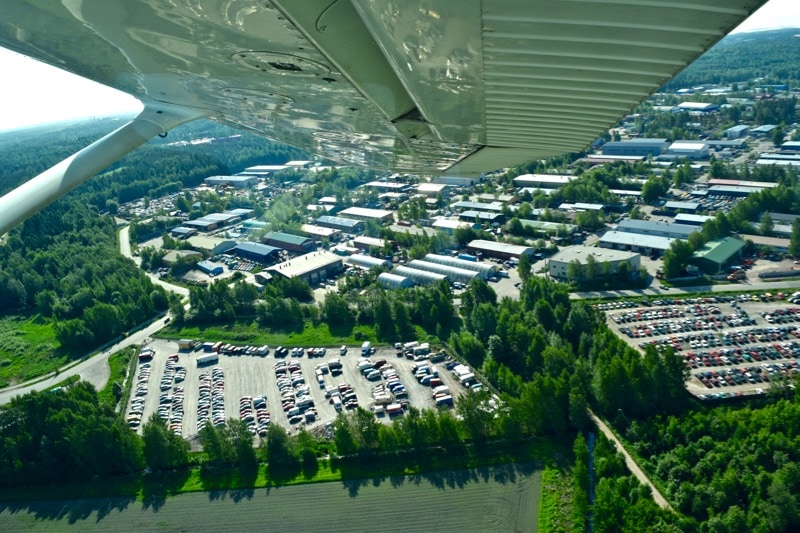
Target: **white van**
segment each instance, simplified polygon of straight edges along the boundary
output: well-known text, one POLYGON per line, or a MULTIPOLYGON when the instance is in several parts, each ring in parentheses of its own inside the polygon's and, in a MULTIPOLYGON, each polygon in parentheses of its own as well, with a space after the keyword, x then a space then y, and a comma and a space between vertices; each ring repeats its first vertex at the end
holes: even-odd
POLYGON ((339 396, 334 396, 332 397, 333 403, 333 405, 336 411, 339 412, 342 410, 342 402, 339 396))

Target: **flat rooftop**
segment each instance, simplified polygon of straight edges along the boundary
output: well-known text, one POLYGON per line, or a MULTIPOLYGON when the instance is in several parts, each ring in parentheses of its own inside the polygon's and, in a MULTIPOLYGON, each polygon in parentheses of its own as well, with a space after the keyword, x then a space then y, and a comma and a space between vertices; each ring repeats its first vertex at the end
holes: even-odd
POLYGON ((639 253, 605 248, 579 246, 565 247, 549 259, 551 260, 566 263, 570 263, 577 260, 580 264, 585 264, 590 255, 598 262, 619 261, 627 260, 640 255, 639 253))
POLYGON ((271 266, 268 270, 278 273, 287 278, 299 277, 334 264, 344 262, 342 257, 327 251, 317 251, 297 257, 293 259, 271 266))

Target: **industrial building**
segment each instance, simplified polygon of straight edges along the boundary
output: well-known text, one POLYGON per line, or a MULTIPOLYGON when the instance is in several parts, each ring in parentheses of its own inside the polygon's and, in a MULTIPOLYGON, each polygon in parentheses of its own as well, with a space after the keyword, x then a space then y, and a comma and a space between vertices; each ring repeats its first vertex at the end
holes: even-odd
POLYGON ((202 232, 207 233, 212 231, 220 227, 220 222, 215 220, 211 220, 204 217, 193 220, 189 220, 182 222, 182 226, 193 229, 198 232, 202 232))
POLYGON ((558 209, 564 211, 573 211, 577 212, 586 211, 603 211, 607 207, 603 204, 577 202, 575 203, 563 203, 558 206, 558 209))
POLYGON ((515 187, 529 188, 551 189, 558 188, 577 178, 576 176, 570 175, 540 174, 526 174, 513 178, 515 187))
POLYGON ((729 139, 736 139, 740 138, 745 137, 749 134, 750 130, 749 126, 745 125, 737 125, 723 131, 724 136, 729 139))
POLYGON ((480 224, 503 224, 506 219, 505 215, 501 213, 484 212, 475 210, 467 210, 459 213, 459 220, 467 222, 474 222, 480 224))
POLYGON ((784 142, 781 146, 781 150, 784 151, 793 151, 795 152, 800 151, 800 141, 786 141, 788 142, 784 142))
POLYGON ((467 247, 470 252, 482 254, 484 256, 501 258, 502 259, 518 259, 521 255, 525 255, 532 257, 534 253, 534 249, 530 247, 478 239, 470 242, 467 247))
POLYGON ((394 220, 394 213, 391 211, 379 209, 374 209, 359 207, 351 207, 341 211, 340 214, 344 217, 365 221, 372 220, 382 223, 392 221, 394 220))
POLYGON ((759 235, 745 234, 740 234, 739 236, 747 241, 751 241, 754 245, 772 248, 778 253, 788 253, 789 247, 791 242, 789 238, 767 237, 759 235))
POLYGON ((174 228, 170 232, 171 236, 177 238, 182 239, 186 239, 198 233, 196 229, 183 226, 179 226, 174 228))
POLYGON ((264 235, 263 240, 265 244, 296 253, 307 253, 316 249, 316 243, 313 239, 283 232, 272 231, 264 235))
POLYGON ((659 255, 668 249, 675 238, 618 231, 608 231, 600 238, 599 245, 604 248, 632 251, 648 255, 659 255))
POLYGON ((216 237, 204 236, 192 236, 187 239, 188 242, 194 249, 207 252, 210 256, 218 255, 226 252, 236 246, 236 241, 229 239, 224 239, 216 237))
POLYGON ((303 280, 312 285, 333 278, 343 270, 343 259, 339 256, 326 251, 317 251, 274 265, 267 270, 274 275, 279 275, 286 278, 298 278, 303 280))
POLYGON ((356 249, 367 251, 378 250, 382 250, 388 247, 393 248, 395 247, 395 243, 389 240, 364 236, 360 236, 353 239, 353 245, 356 249))
POLYGON ((701 160, 709 158, 709 152, 710 148, 708 144, 702 142, 688 141, 676 141, 671 144, 667 150, 665 156, 673 158, 685 158, 693 160, 701 160))
POLYGON ((765 189, 762 187, 736 186, 720 185, 716 185, 708 188, 708 194, 711 195, 733 197, 745 197, 752 193, 764 190, 765 189))
POLYGON ((708 274, 716 274, 724 271, 741 256, 742 250, 745 246, 745 242, 739 239, 732 237, 726 237, 719 240, 707 242, 701 249, 694 252, 693 256, 690 260, 690 263, 695 265, 708 274))
POLYGON ((680 224, 696 226, 702 226, 705 222, 714 218, 710 216, 690 214, 686 213, 680 213, 675 216, 674 221, 675 223, 680 224))
POLYGON ((708 186, 737 186, 754 188, 761 190, 767 188, 773 188, 779 186, 779 183, 769 182, 763 182, 743 180, 731 180, 716 178, 714 178, 707 181, 708 186))
POLYGON ((429 197, 435 197, 441 194, 441 195, 446 196, 448 187, 447 185, 439 183, 419 183, 416 188, 418 193, 422 194, 429 197))
POLYGON ((209 261, 201 261, 197 263, 197 268, 210 276, 215 276, 220 275, 225 271, 222 265, 209 261))
POLYGON ((621 264, 627 263, 631 273, 637 272, 641 263, 641 254, 632 252, 612 249, 579 246, 565 247, 549 259, 548 263, 550 276, 556 279, 566 279, 569 265, 575 262, 583 268, 587 265, 591 256, 599 267, 598 272, 616 273, 619 269, 621 264))
POLYGON ((419 260, 412 260, 407 264, 411 268, 444 275, 450 282, 460 282, 466 284, 476 277, 480 277, 479 273, 475 271, 447 265, 419 260))
POLYGON ((258 177, 253 175, 235 175, 233 176, 212 176, 204 179, 204 184, 208 186, 230 186, 241 189, 251 187, 258 183, 258 177))
POLYGON ((392 263, 388 260, 375 257, 364 254, 354 254, 347 257, 345 261, 350 265, 367 270, 370 270, 374 268, 391 268, 392 263))
POLYGON ((605 143, 602 148, 602 152, 604 156, 637 156, 642 157, 651 156, 655 157, 660 155, 666 151, 670 143, 666 138, 638 138, 624 141, 614 141, 605 143))
POLYGON ((777 125, 768 125, 762 125, 754 128, 750 130, 750 135, 755 138, 763 138, 772 136, 773 132, 777 125))
POLYGON ((536 220, 520 219, 520 222, 523 227, 532 228, 536 233, 549 235, 560 234, 564 236, 570 235, 576 232, 578 228, 576 225, 554 222, 536 220))
POLYGON ((326 239, 329 241, 337 241, 341 239, 342 235, 341 231, 336 229, 310 224, 303 224, 300 228, 300 232, 310 237, 317 239, 326 239))
POLYGON ((278 258, 280 252, 280 248, 257 243, 251 243, 247 242, 238 244, 230 250, 230 253, 238 257, 263 264, 267 264, 272 262, 278 258))
POLYGON ((364 187, 378 190, 384 192, 407 192, 412 188, 411 184, 392 181, 372 181, 363 185, 364 187))
POLYGON ((447 279, 444 275, 432 272, 413 268, 401 265, 396 267, 393 272, 395 275, 404 277, 412 280, 415 284, 424 285, 435 283, 447 279))
POLYGON ((267 222, 255 220, 245 220, 242 225, 242 230, 246 232, 258 231, 267 228, 269 224, 267 222))
POLYGON ((498 268, 494 265, 487 263, 467 260, 449 256, 429 253, 425 256, 424 260, 429 263, 435 263, 454 267, 466 270, 471 270, 477 272, 482 279, 487 279, 491 277, 497 272, 498 268))
POLYGON ((677 106, 672 110, 675 112, 680 112, 682 111, 698 113, 705 113, 719 111, 719 105, 711 103, 697 102, 683 102, 677 106))
POLYGON ((173 265, 180 260, 187 262, 196 262, 204 258, 200 252, 188 250, 170 250, 163 258, 164 263, 169 266, 173 265))
POLYGON ((344 233, 359 233, 363 231, 365 226, 363 221, 354 219, 327 215, 322 215, 316 219, 317 225, 334 229, 336 229, 344 233))
POLYGON ((392 289, 409 288, 413 287, 414 283, 410 278, 390 273, 380 273, 377 279, 378 284, 388 289, 392 289))
POLYGON ((489 203, 466 201, 458 201, 451 204, 451 207, 458 210, 468 210, 484 212, 498 213, 502 212, 504 207, 501 202, 493 202, 489 203))
POLYGON ((692 233, 698 230, 698 228, 680 224, 625 219, 618 224, 616 229, 619 232, 675 238, 686 239, 692 233))
POLYGON ((462 228, 465 229, 477 229, 481 226, 473 221, 467 221, 447 219, 435 219, 432 224, 432 228, 449 233, 454 233, 456 229, 462 228))
POLYGON ((664 209, 670 211, 680 211, 686 213, 695 213, 699 209, 701 204, 696 202, 672 201, 667 201, 664 206, 664 209))
POLYGON ((439 176, 434 177, 433 183, 442 184, 458 187, 469 187, 479 183, 480 179, 476 177, 458 176, 439 175, 439 176))

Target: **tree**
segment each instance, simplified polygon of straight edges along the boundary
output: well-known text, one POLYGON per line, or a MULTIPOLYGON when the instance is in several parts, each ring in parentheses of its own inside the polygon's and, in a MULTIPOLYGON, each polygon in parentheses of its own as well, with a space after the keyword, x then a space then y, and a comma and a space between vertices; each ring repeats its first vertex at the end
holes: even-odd
POLYGON ((322 308, 325 319, 331 329, 338 329, 351 330, 355 321, 355 317, 345 298, 338 294, 330 291, 326 296, 322 308))
POLYGON ((297 467, 298 459, 291 443, 290 438, 285 429, 277 424, 271 424, 268 429, 266 440, 266 454, 270 472, 289 472, 293 470, 297 467))
POLYGON ((762 235, 767 236, 771 235, 774 228, 774 223, 772 218, 769 214, 765 212, 760 219, 759 227, 759 231, 762 235))
POLYGON ((148 467, 155 471, 174 469, 188 464, 189 443, 180 436, 173 433, 168 427, 166 422, 155 412, 143 427, 142 434, 144 458, 148 467))
POLYGON ((532 263, 530 257, 526 254, 522 254, 519 259, 518 270, 520 277, 523 282, 531 277, 532 271, 532 263))
POLYGON ((796 258, 796 257, 800 256, 800 218, 798 218, 793 221, 792 226, 789 249, 789 254, 796 258))
POLYGON ((692 257, 693 251, 688 242, 676 238, 672 243, 669 249, 665 251, 663 258, 663 272, 666 279, 678 277, 682 274, 688 264, 689 259, 692 257))

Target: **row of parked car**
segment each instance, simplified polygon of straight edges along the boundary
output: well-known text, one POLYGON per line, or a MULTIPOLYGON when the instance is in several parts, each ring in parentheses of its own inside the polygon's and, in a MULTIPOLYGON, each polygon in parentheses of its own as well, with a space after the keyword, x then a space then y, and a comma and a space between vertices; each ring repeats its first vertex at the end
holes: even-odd
POLYGON ((240 398, 240 419, 246 423, 250 432, 254 435, 258 435, 261 437, 266 437, 271 419, 269 410, 267 408, 267 400, 265 395, 259 396, 254 399, 253 397, 248 395, 240 398))
POLYGON ((137 428, 141 425, 141 421, 144 409, 145 399, 149 389, 149 381, 151 374, 151 362, 139 363, 136 386, 127 417, 128 425, 132 428, 137 428))
POLYGON ((199 391, 197 417, 197 427, 199 431, 209 420, 216 428, 225 425, 224 386, 224 371, 219 367, 214 367, 210 373, 202 373, 199 377, 199 391))
POLYGON ((313 422, 318 416, 314 401, 311 396, 309 387, 304 378, 299 360, 292 360, 288 362, 279 360, 274 366, 274 370, 281 399, 281 405, 289 420, 289 424, 296 424, 304 421, 308 423, 313 422))
POLYGON ((184 413, 184 387, 176 386, 174 392, 170 392, 174 383, 184 381, 186 374, 186 368, 178 366, 178 354, 172 354, 166 359, 165 367, 160 386, 161 392, 159 399, 159 405, 157 411, 158 415, 165 421, 172 432, 177 435, 182 435, 182 428, 184 413))

